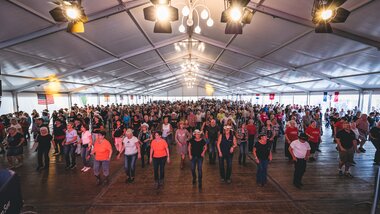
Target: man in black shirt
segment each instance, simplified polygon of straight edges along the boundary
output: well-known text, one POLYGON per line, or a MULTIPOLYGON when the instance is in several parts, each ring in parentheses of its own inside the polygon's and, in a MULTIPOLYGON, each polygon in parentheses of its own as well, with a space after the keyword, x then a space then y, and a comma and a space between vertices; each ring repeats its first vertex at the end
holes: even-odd
POLYGON ((208 142, 209 152, 209 163, 211 164, 215 164, 216 160, 216 141, 218 140, 219 134, 219 128, 216 124, 216 120, 214 119, 212 119, 210 123, 210 126, 207 126, 205 131, 206 133, 206 139, 208 139, 209 143, 208 142))
POLYGON ((351 163, 353 163, 354 151, 355 148, 357 148, 357 143, 355 134, 350 128, 350 124, 346 121, 344 122, 343 123, 343 130, 340 130, 336 135, 336 140, 338 147, 340 160, 339 165, 339 175, 342 176, 343 174, 342 170, 343 164, 345 167, 345 175, 348 177, 353 177, 350 172, 349 169, 351 163))

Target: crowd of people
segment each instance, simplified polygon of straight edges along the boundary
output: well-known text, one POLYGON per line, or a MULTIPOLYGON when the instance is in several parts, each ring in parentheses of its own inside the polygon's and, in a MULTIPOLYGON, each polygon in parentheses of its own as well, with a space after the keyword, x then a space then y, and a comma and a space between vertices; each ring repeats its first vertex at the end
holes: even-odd
POLYGON ((339 154, 339 176, 353 177, 349 167, 355 164, 354 153, 365 153, 364 145, 369 139, 376 148, 374 164, 380 165, 380 116, 378 112, 373 112, 368 115, 361 113, 358 109, 344 111, 331 108, 322 113, 322 109, 318 106, 284 105, 278 104, 258 105, 243 101, 215 100, 202 99, 196 102, 175 102, 161 101, 138 105, 122 105, 73 107, 52 112, 45 110, 41 115, 35 110, 30 114, 23 112, 0 116, 1 155, 5 153, 10 169, 21 167, 23 163, 23 151, 28 142, 34 142, 32 149, 37 152, 37 171, 49 169, 51 156, 63 156, 66 163, 65 170, 74 170, 77 166, 77 156, 81 157, 82 172, 86 173, 92 168, 98 185, 108 183, 112 154, 116 152, 116 159, 124 158, 124 163, 127 183, 133 183, 136 176, 136 162, 141 159, 141 168, 153 163, 155 189, 164 185, 165 164, 170 162, 170 154, 176 151, 180 159, 179 169, 184 169, 187 158, 191 161, 192 183, 202 190, 203 162, 207 159, 211 166, 218 162, 221 182, 228 184, 232 182, 232 161, 236 149, 239 153, 238 165, 246 165, 247 156, 250 152, 257 165, 257 184, 264 187, 267 182, 267 171, 268 165, 277 149, 277 141, 283 137, 285 144, 285 156, 295 167, 293 184, 298 188, 303 187, 302 178, 308 161, 317 161, 323 134, 322 118, 326 129, 331 127, 333 141, 339 154))

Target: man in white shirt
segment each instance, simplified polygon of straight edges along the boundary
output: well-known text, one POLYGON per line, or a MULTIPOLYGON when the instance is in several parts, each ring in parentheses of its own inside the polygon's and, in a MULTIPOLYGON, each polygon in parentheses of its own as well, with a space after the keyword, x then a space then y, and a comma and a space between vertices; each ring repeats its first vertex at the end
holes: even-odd
POLYGON ((306 168, 306 163, 310 155, 310 151, 311 149, 309 144, 307 141, 307 136, 304 132, 299 135, 299 139, 292 142, 289 147, 289 151, 292 156, 293 160, 295 163, 295 169, 294 174, 293 183, 295 187, 300 188, 303 186, 302 182, 302 178, 305 172, 306 168))

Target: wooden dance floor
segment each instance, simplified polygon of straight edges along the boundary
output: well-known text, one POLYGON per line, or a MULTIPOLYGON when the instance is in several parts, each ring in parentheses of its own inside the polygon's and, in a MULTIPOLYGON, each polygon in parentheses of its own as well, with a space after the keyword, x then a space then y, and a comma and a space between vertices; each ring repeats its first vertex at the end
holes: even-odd
MULTIPOLYGON (((208 157, 203 166, 203 189, 200 193, 197 187, 192 185, 192 180, 189 161, 183 171, 179 169, 179 158, 174 149, 172 153, 172 163, 166 166, 165 183, 164 187, 158 190, 153 189, 153 172, 152 165, 141 169, 141 161, 137 162, 136 179, 133 184, 125 184, 124 159, 111 161, 111 183, 107 186, 96 187, 93 172, 81 173, 81 162, 78 157, 78 166, 76 170, 64 171, 64 160, 52 158, 49 171, 36 172, 36 153, 28 152, 25 156, 25 165, 15 171, 21 176, 23 197, 25 201, 24 211, 33 211, 39 213, 66 213, 182 213, 281 213, 369 213, 370 205, 361 202, 369 201, 373 198, 374 178, 378 167, 371 165, 375 149, 369 141, 365 146, 367 153, 355 155, 356 166, 352 168, 353 178, 339 177, 337 169, 338 155, 330 137, 331 133, 328 129, 323 137, 324 141, 321 146, 322 153, 320 153, 317 162, 309 163, 303 180, 304 186, 302 190, 295 188, 292 184, 293 166, 284 159, 283 141, 281 140, 272 162, 269 166, 269 183, 264 187, 257 186, 255 181, 256 167, 253 161, 249 158, 246 166, 238 166, 238 151, 236 151, 233 162, 232 184, 220 183, 218 165, 208 165, 208 157)), ((4 157, 0 155, 0 162, 2 166, 7 166, 4 157)))

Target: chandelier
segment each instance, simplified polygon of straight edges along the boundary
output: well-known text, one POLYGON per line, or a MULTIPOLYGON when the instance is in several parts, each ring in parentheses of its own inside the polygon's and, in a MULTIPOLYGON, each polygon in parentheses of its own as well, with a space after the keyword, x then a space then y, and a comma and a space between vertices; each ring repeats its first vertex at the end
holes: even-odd
POLYGON ((201 32, 201 28, 199 24, 200 20, 200 18, 207 21, 206 23, 208 27, 209 27, 213 26, 214 22, 212 18, 211 19, 211 14, 209 9, 205 4, 199 3, 199 0, 195 0, 193 3, 193 0, 186 0, 186 4, 185 5, 182 9, 182 14, 181 25, 179 26, 179 30, 181 33, 185 33, 186 31, 185 25, 184 24, 186 20, 186 25, 191 28, 194 24, 194 13, 196 16, 197 20, 197 24, 194 30, 195 33, 200 34, 201 32), (203 9, 200 13, 198 10, 202 9, 203 7, 203 9))
POLYGON ((187 86, 187 88, 193 88, 196 82, 197 78, 197 73, 199 70, 198 65, 199 67, 198 63, 193 60, 192 59, 190 55, 190 58, 186 60, 184 64, 181 65, 182 69, 185 83, 187 86))

